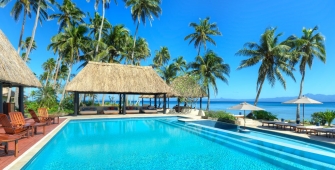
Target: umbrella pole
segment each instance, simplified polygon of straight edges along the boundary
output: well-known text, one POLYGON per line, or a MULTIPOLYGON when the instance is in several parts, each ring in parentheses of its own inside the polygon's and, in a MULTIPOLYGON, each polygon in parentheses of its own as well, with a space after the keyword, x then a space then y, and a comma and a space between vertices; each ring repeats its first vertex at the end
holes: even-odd
POLYGON ((303 105, 303 126, 304 124, 304 103, 303 105))
POLYGON ((244 109, 244 130, 245 128, 246 118, 245 111, 244 109))

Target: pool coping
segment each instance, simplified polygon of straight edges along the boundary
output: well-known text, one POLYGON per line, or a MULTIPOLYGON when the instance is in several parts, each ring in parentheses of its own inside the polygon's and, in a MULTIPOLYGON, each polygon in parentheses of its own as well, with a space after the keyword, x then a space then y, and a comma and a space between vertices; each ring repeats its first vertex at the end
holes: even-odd
POLYGON ((42 148, 63 128, 66 124, 72 120, 79 120, 100 119, 115 119, 136 118, 145 118, 172 117, 178 117, 187 119, 188 117, 181 115, 167 115, 161 114, 157 115, 147 114, 142 114, 140 115, 123 115, 123 117, 110 115, 103 115, 99 116, 93 115, 78 116, 68 117, 63 117, 67 119, 63 121, 63 122, 37 142, 25 152, 16 159, 14 161, 4 168, 4 170, 18 169, 22 169, 42 148))

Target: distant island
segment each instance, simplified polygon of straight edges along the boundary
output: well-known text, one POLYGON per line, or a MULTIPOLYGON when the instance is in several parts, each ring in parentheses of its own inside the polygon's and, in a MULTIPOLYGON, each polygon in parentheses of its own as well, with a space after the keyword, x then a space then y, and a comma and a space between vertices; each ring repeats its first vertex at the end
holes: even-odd
MULTIPOLYGON (((322 102, 335 102, 335 95, 330 95, 318 94, 314 94, 308 93, 304 95, 312 99, 322 102)), ((292 96, 294 97, 284 97, 266 98, 261 98, 260 97, 259 102, 282 102, 290 100, 296 98, 296 96, 292 96)), ((221 98, 217 98, 215 99, 211 99, 211 101, 243 101, 252 102, 255 100, 253 99, 237 99, 221 98)))

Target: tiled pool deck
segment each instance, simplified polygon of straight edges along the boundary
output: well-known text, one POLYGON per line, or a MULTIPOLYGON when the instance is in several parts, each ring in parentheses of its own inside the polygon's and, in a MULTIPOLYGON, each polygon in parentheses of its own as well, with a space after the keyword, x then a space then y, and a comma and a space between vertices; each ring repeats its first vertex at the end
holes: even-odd
MULTIPOLYGON (((3 169, 9 165, 12 167, 9 169, 20 169, 23 165, 29 161, 32 156, 51 139, 53 135, 57 133, 69 120, 76 119, 83 119, 106 118, 120 118, 143 117, 151 117, 174 116, 181 116, 190 119, 194 119, 198 120, 201 119, 196 112, 189 114, 138 114, 116 115, 89 115, 73 117, 64 117, 60 118, 60 124, 53 124, 46 127, 46 133, 44 136, 39 129, 39 133, 33 137, 20 139, 18 145, 19 143, 19 156, 14 158, 14 143, 12 142, 9 143, 9 153, 10 154, 6 155, 1 148, 0 150, 0 169, 3 169)), ((246 124, 247 126, 260 129, 277 132, 289 135, 297 136, 301 137, 334 144, 335 148, 335 138, 328 138, 324 136, 319 136, 302 133, 297 133, 292 131, 286 130, 282 130, 270 127, 260 125, 262 124, 254 120, 253 123, 246 124)), ((0 126, 0 133, 4 133, 3 129, 0 126)))

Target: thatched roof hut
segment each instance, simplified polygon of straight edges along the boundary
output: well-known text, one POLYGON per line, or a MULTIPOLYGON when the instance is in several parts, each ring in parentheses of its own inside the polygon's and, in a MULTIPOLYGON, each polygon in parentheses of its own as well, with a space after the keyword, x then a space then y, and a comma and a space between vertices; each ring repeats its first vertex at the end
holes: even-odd
POLYGON ((209 96, 207 94, 201 87, 193 77, 186 75, 177 78, 172 81, 170 87, 179 94, 180 94, 180 96, 185 97, 196 98, 205 97, 209 96))
POLYGON ((82 92, 91 93, 115 93, 138 94, 165 94, 171 92, 170 88, 156 72, 149 66, 138 66, 126 65, 107 63, 93 62, 89 62, 73 79, 66 87, 66 91, 82 92))
POLYGON ((2 31, 0 29, 0 82, 2 83, 3 87, 12 86, 16 86, 37 87, 41 87, 41 83, 39 81, 33 73, 26 64, 21 58, 2 31))

